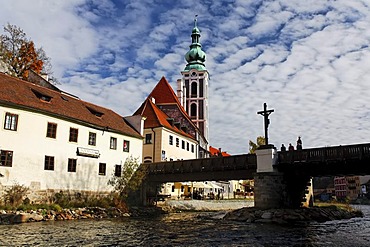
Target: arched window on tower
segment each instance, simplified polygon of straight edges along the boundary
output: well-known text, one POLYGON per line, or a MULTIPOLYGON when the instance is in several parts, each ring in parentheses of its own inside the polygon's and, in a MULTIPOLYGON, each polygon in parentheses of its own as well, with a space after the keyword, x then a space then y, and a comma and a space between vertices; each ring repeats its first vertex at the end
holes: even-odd
POLYGON ((197 85, 198 87, 197 82, 193 81, 191 84, 191 96, 192 98, 197 97, 197 85))
POLYGON ((194 102, 192 105, 191 103, 190 109, 191 109, 190 113, 190 117, 193 119, 196 118, 197 112, 197 106, 194 102))

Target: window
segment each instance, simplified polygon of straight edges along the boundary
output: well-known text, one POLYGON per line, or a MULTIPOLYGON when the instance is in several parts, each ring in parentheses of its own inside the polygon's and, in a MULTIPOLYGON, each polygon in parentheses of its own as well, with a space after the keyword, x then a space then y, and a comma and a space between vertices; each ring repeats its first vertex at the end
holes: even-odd
POLYGON ((113 137, 111 137, 110 140, 110 149, 112 149, 116 150, 117 148, 117 138, 113 137))
POLYGON ((124 140, 123 145, 123 151, 125 152, 129 152, 129 146, 130 142, 126 140, 124 140))
POLYGON ((182 149, 185 149, 185 142, 186 141, 182 140, 182 149))
POLYGON ((197 81, 196 83, 195 81, 191 83, 191 96, 192 98, 197 97, 197 81))
POLYGON ((103 113, 102 113, 93 109, 90 107, 86 107, 91 113, 92 114, 99 118, 100 118, 105 114, 103 113))
POLYGON ((173 145, 173 137, 171 134, 169 137, 169 145, 173 145))
POLYGON ((106 163, 99 163, 99 173, 97 174, 102 175, 104 175, 105 177, 106 173, 106 163))
POLYGON ((13 151, 1 150, 0 157, 0 166, 3 166, 12 167, 12 163, 13 151))
POLYGON ((192 118, 196 118, 197 112, 197 106, 194 102, 192 105, 191 103, 190 110, 190 117, 192 118))
POLYGON ((172 186, 172 187, 171 191, 174 192, 175 192, 175 186, 172 186))
POLYGON ((5 118, 4 129, 16 131, 17 130, 18 116, 17 114, 7 113, 6 112, 5 118))
POLYGON ((44 169, 45 170, 54 170, 54 157, 52 156, 45 156, 44 169))
POLYGON ((57 125, 56 123, 52 123, 48 122, 47 128, 47 132, 46 136, 50 138, 54 138, 55 139, 56 137, 57 125))
POLYGON ((51 96, 45 94, 33 89, 31 89, 33 93, 34 93, 36 97, 40 99, 41 101, 46 102, 50 102, 52 98, 51 96))
POLYGON ((77 142, 78 138, 78 129, 74 128, 70 128, 70 132, 69 139, 70 142, 77 142))
POLYGON ((122 171, 122 166, 120 165, 115 165, 115 169, 114 174, 116 177, 121 177, 122 171))
POLYGON ((69 158, 68 161, 68 172, 76 172, 77 159, 73 159, 69 158))
POLYGON ((179 147, 179 138, 176 138, 176 147, 179 147))
POLYGON ((187 151, 189 151, 189 143, 187 141, 187 151))
POLYGON ((90 132, 89 133, 89 137, 88 144, 94 146, 96 146, 96 133, 90 132))
POLYGON ((192 144, 191 147, 191 152, 194 153, 194 144, 192 144))
POLYGON ((145 144, 151 144, 152 142, 152 134, 146 134, 145 140, 145 144))

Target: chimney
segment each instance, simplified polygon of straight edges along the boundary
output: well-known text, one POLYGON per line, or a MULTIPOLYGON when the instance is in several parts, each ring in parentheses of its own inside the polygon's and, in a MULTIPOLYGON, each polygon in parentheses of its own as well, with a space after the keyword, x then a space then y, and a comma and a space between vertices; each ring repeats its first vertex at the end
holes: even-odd
POLYGON ((174 119, 172 118, 167 118, 167 120, 172 127, 174 126, 174 119))
POLYGON ((181 125, 181 130, 186 133, 187 133, 187 127, 183 125, 182 127, 181 125))
POLYGON ((184 108, 184 96, 183 87, 183 83, 182 79, 178 79, 177 82, 177 96, 180 103, 184 108))
POLYGON ((175 122, 174 124, 176 128, 180 129, 180 124, 181 126, 180 122, 175 122))

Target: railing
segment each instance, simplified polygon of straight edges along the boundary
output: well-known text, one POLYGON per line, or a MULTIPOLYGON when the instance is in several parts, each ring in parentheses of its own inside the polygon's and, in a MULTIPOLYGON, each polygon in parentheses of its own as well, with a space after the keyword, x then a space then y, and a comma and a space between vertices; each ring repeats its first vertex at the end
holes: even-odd
POLYGON ((173 161, 142 164, 147 166, 147 170, 149 174, 160 174, 183 173, 188 173, 207 172, 218 171, 241 170, 256 169, 256 155, 252 154, 248 154, 244 155, 239 155, 223 157, 214 157, 202 159, 185 160, 177 161, 173 161))
POLYGON ((366 144, 360 144, 356 145, 340 146, 319 148, 298 150, 292 151, 288 151, 278 152, 278 162, 281 163, 308 162, 338 161, 339 160, 357 159, 360 160, 366 157, 370 157, 370 143, 366 144))

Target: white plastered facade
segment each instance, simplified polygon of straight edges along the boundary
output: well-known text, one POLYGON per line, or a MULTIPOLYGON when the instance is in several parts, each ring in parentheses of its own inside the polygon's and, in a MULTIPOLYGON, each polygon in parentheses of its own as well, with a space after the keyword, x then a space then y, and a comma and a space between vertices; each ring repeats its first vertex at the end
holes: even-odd
POLYGON ((32 191, 48 190, 52 190, 56 191, 63 190, 86 191, 91 192, 108 192, 112 190, 112 187, 108 185, 108 181, 112 176, 116 165, 124 165, 125 160, 130 156, 138 159, 140 163, 142 159, 143 140, 140 138, 127 136, 122 134, 108 131, 91 125, 83 124, 71 121, 72 120, 58 118, 41 113, 34 112, 26 110, 0 106, 0 150, 13 151, 12 163, 11 167, 4 166, 0 166, 0 186, 10 186, 16 183, 29 187, 32 191), (5 113, 18 114, 18 125, 16 131, 4 129, 5 113), (52 138, 46 137, 48 123, 53 123, 57 124, 56 138, 52 138), (54 170, 44 170, 45 155, 54 157, 54 170), (69 136, 70 128, 74 128, 78 129, 78 142, 69 142, 69 136), (68 172, 68 159, 77 159, 76 172, 68 172), (88 145, 89 136, 89 132, 96 133, 96 146, 88 145), (111 137, 117 138, 117 150, 110 149, 110 141, 111 137), (99 163, 106 163, 106 168, 105 175, 99 175, 99 163), (123 152, 123 144, 124 140, 129 141, 129 152, 123 152), (98 157, 90 157, 86 156, 86 150, 95 153, 99 153, 98 157), (78 156, 77 152, 77 148, 84 149, 78 156))

